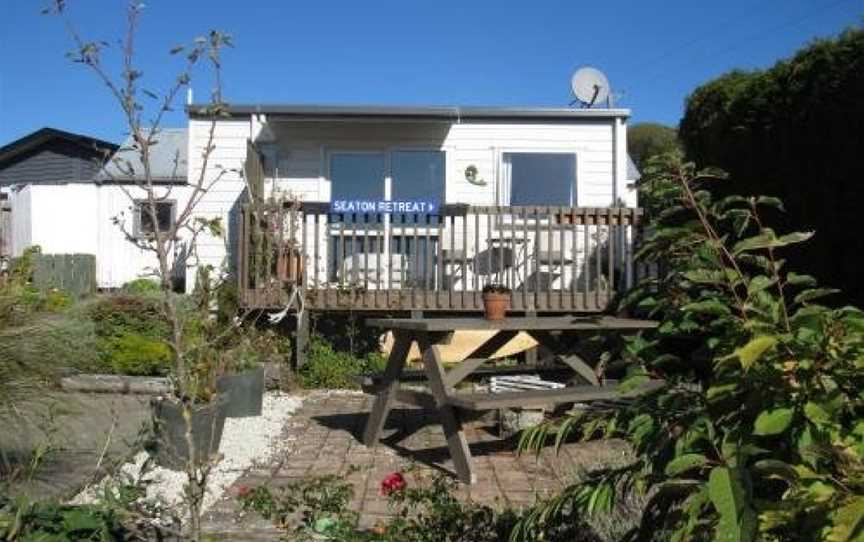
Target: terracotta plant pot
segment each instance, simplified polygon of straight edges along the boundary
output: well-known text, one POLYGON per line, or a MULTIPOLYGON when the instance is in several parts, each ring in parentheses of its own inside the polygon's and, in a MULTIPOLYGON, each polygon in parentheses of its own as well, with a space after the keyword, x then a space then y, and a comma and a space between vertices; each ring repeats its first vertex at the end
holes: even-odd
POLYGON ((303 269, 303 260, 297 249, 288 249, 279 253, 277 261, 277 273, 278 279, 284 282, 294 282, 298 283, 302 281, 303 269))
POLYGON ((482 294, 485 314, 485 319, 495 321, 505 319, 507 310, 510 308, 511 293, 498 293, 488 292, 482 294))
POLYGON ((573 213, 565 213, 564 212, 556 214, 557 224, 570 224, 574 223, 575 217, 573 213))

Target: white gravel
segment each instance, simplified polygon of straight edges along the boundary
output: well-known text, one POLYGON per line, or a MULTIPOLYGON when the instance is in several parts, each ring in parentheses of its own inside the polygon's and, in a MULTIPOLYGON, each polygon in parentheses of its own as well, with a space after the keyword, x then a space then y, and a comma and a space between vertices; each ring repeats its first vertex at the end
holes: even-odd
MULTIPOLYGON (((225 423, 219 450, 221 459, 210 473, 202 511, 205 511, 217 501, 228 487, 247 470, 257 464, 265 464, 288 444, 282 436, 282 428, 302 404, 302 398, 279 392, 268 392, 263 397, 262 416, 241 418, 228 418, 225 423)), ((186 476, 185 472, 153 467, 141 476, 141 470, 148 456, 146 452, 141 452, 129 463, 122 466, 120 470, 123 474, 147 483, 147 498, 159 501, 173 508, 182 503, 186 476)), ((87 502, 93 493, 86 491, 74 499, 79 502, 87 502)))

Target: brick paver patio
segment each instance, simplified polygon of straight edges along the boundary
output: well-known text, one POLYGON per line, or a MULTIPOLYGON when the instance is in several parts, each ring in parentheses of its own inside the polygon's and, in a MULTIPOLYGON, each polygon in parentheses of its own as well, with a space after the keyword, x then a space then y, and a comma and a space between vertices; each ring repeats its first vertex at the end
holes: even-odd
MULTIPOLYGON (((242 475, 233 486, 284 485, 308 476, 335 474, 343 475, 354 485, 355 499, 350 506, 361 513, 361 526, 370 527, 386 518, 389 512, 386 499, 379 494, 380 481, 389 473, 411 468, 411 476, 423 476, 442 469, 451 472, 453 468, 442 432, 433 412, 398 404, 388 420, 381 444, 374 448, 365 447, 359 439, 373 398, 361 394, 316 392, 308 395, 303 405, 283 431, 287 445, 272 464, 259 466, 242 475)), ((516 439, 502 439, 497 436, 497 425, 490 416, 467 424, 466 434, 474 459, 477 483, 471 486, 461 485, 456 493, 462 498, 493 505, 529 505, 536 497, 558 491, 578 470, 619 461, 626 452, 624 443, 569 443, 557 455, 550 445, 538 456, 516 454, 516 439)), ((238 519, 238 507, 230 489, 224 498, 207 513, 207 531, 230 540, 274 540, 280 531, 256 516, 238 519)))

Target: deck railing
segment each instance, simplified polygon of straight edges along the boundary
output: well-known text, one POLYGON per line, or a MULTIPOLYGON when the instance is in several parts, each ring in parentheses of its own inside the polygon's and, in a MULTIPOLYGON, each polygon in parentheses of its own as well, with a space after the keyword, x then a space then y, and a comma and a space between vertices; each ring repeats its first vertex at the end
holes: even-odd
POLYGON ((591 312, 602 311, 616 291, 629 287, 634 281, 633 238, 642 210, 631 208, 577 208, 554 206, 489 206, 443 205, 436 214, 332 213, 328 202, 295 202, 286 204, 244 206, 240 239, 238 270, 242 303, 255 307, 278 307, 286 302, 290 286, 300 288, 308 307, 322 309, 416 310, 481 310, 483 286, 500 283, 512 289, 512 309, 518 311, 560 311, 591 312))

